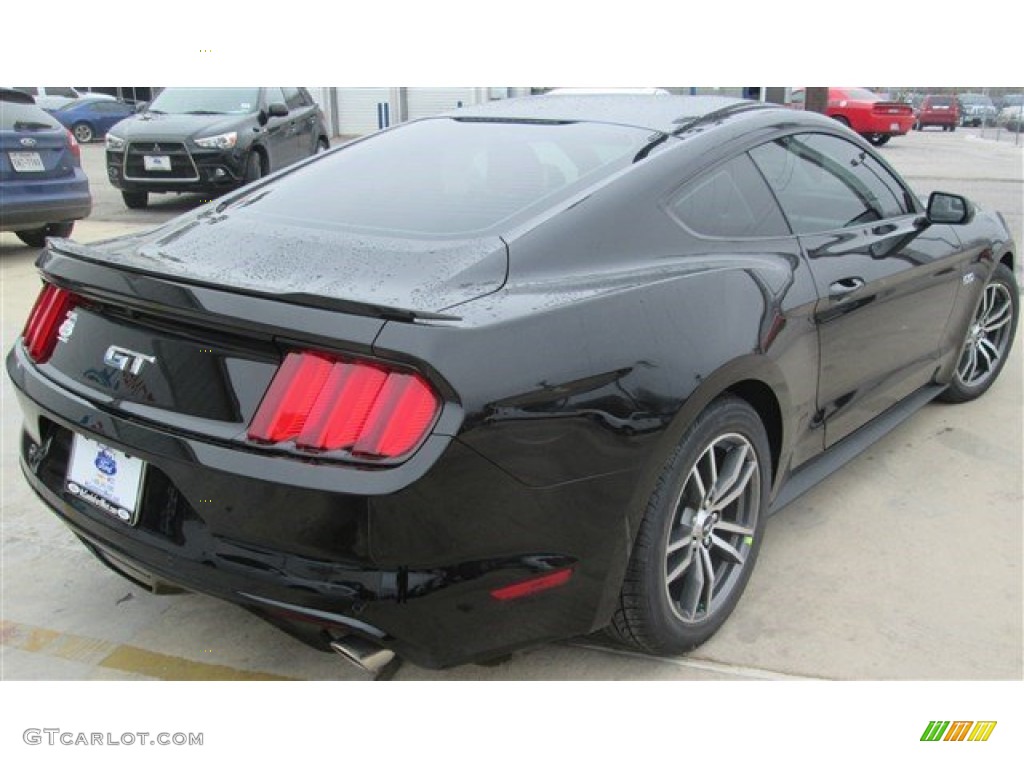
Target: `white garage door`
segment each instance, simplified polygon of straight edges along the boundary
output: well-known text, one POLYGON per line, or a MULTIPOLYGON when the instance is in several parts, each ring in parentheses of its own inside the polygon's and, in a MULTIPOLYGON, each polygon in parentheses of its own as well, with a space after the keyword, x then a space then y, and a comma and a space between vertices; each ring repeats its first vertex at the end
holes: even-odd
MULTIPOLYGON (((339 129, 340 134, 361 135, 376 131, 380 127, 378 121, 378 104, 388 104, 390 96, 390 88, 340 88, 337 92, 338 97, 339 129)), ((390 116, 392 125, 397 123, 393 109, 390 116)))
POLYGON ((434 115, 456 109, 459 105, 468 106, 476 103, 476 92, 474 88, 409 88, 407 94, 408 116, 410 120, 434 115))

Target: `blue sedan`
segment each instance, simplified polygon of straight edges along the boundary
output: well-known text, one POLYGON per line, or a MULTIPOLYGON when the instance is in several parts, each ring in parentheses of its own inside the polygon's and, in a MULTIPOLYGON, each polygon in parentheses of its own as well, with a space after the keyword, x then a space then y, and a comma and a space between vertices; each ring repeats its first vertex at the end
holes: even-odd
POLYGON ((70 129, 78 141, 83 144, 103 137, 112 126, 135 113, 134 105, 104 99, 82 98, 70 102, 62 107, 48 111, 66 127, 70 129))

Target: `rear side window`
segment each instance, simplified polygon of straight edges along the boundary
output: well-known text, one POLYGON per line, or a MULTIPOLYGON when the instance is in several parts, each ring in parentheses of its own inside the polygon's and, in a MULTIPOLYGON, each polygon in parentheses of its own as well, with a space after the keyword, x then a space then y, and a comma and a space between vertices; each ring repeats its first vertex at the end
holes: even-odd
POLYGON ((526 209, 538 211, 627 165, 652 136, 649 130, 607 124, 534 122, 434 118, 417 121, 352 144, 307 166, 302 173, 283 177, 275 185, 275 191, 259 203, 260 213, 292 219, 332 221, 340 226, 376 232, 441 236, 488 232, 526 209))
POLYGON ((3 101, 0 105, 0 130, 11 131, 26 131, 61 128, 61 124, 49 114, 37 106, 3 101))
POLYGON ((33 97, 38 95, 38 89, 35 87, 16 87, 13 89, 19 91, 33 96, 33 97))
POLYGON ((49 87, 45 87, 46 89, 47 95, 68 98, 77 98, 78 94, 70 87, 59 87, 53 88, 49 87))
POLYGON ((750 154, 772 189, 794 232, 798 234, 827 231, 877 221, 902 215, 909 211, 905 191, 896 178, 863 149, 844 139, 822 134, 801 134, 784 138, 756 147, 750 154))
POLYGON ((764 180, 749 157, 744 154, 711 170, 683 188, 669 204, 669 210, 682 224, 699 235, 712 237, 735 238, 784 236, 790 233, 783 217, 764 180))

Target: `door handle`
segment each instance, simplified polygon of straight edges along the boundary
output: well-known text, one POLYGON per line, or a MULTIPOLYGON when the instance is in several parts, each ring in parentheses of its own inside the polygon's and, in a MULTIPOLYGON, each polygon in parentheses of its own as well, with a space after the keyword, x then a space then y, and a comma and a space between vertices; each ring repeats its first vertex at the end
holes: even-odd
POLYGON ((857 277, 847 277, 832 283, 829 288, 829 298, 834 299, 841 299, 853 293, 861 288, 865 285, 865 281, 861 278, 857 277))

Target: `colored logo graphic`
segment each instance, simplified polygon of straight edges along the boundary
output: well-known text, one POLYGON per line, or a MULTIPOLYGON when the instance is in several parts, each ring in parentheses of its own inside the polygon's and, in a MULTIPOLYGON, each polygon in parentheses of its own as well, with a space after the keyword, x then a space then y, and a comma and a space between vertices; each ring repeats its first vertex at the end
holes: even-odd
POLYGON ((920 740, 925 741, 988 741, 998 721, 930 721, 920 740))
POLYGON ((101 450, 98 454, 95 460, 95 465, 99 471, 109 476, 116 474, 117 468, 116 462, 112 454, 106 450, 101 450))

